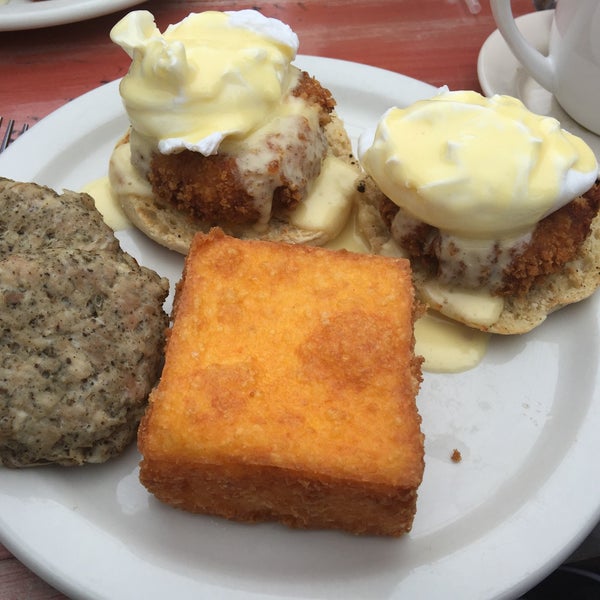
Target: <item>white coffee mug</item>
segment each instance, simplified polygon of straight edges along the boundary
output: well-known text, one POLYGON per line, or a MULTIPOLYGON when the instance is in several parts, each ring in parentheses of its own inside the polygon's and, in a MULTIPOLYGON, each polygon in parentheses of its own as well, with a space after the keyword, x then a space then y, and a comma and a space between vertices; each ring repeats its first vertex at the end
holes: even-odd
POLYGON ((573 119, 600 136, 600 0, 558 0, 553 19, 549 42, 549 53, 546 57, 530 45, 517 28, 511 8, 510 0, 490 0, 493 15, 499 30, 513 53, 532 78, 553 94, 560 105, 573 119))

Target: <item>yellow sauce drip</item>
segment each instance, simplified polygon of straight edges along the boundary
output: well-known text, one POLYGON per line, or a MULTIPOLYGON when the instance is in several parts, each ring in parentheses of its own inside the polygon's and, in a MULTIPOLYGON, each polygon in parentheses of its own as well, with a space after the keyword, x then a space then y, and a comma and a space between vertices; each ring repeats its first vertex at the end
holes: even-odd
POLYGON ((352 194, 355 184, 356 172, 353 167, 342 160, 330 154, 323 161, 320 175, 314 183, 307 197, 290 215, 290 222, 299 227, 306 230, 326 232, 333 239, 343 231, 352 209, 352 194))
POLYGON ((131 223, 124 213, 118 201, 112 191, 108 178, 104 176, 85 185, 82 191, 90 195, 94 200, 96 208, 101 214, 105 223, 115 231, 124 230, 132 226, 131 223))
POLYGON ((431 372, 441 372, 450 373, 468 370, 477 366, 487 352, 490 335, 463 325, 455 321, 450 320, 435 312, 429 312, 416 322, 415 327, 416 347, 414 352, 424 357, 423 370, 431 372))
POLYGON ((440 310, 448 316, 463 321, 467 321, 483 328, 489 327, 497 322, 504 308, 504 300, 498 296, 492 296, 485 288, 477 289, 450 289, 432 281, 422 286, 422 291, 428 304, 440 310))

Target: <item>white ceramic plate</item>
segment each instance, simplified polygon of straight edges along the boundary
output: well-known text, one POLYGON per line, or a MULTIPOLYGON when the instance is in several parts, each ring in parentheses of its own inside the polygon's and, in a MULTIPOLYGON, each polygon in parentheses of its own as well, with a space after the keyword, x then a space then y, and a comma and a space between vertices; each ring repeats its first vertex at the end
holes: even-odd
MULTIPOLYGON (((594 134, 574 121, 561 107, 552 94, 539 85, 527 72, 514 56, 499 31, 495 30, 483 44, 478 57, 478 77, 482 90, 486 95, 505 94, 519 98, 530 110, 539 114, 551 116, 560 121, 563 128, 585 140, 600 160, 600 136, 594 134)), ((548 50, 548 43, 554 10, 547 10, 526 14, 516 19, 517 26, 526 39, 537 49, 545 55, 548 50)))
MULTIPOLYGON (((105 465, 73 468, 0 469, 0 535, 3 543, 38 574, 73 598, 117 599, 212 598, 428 598, 511 598, 535 584, 570 554, 599 519, 600 479, 597 475, 597 458, 600 453, 599 296, 557 313, 531 335, 493 339, 488 355, 476 369, 459 375, 426 375, 418 400, 426 441, 426 469, 412 533, 400 539, 357 537, 330 531, 292 531, 276 524, 242 525, 211 517, 187 514, 160 504, 139 485, 136 448, 105 465), (462 452, 462 462, 455 464, 450 458, 454 448, 462 452)), ((37 124, 0 156, 0 176, 76 189, 105 174, 111 147, 127 126, 115 82, 80 97, 37 124)), ((392 104, 402 105, 432 94, 434 88, 401 75, 353 63, 302 56, 297 62, 330 88, 339 102, 339 111, 354 138, 392 104)), ((143 262, 176 280, 181 270, 181 257, 159 248, 132 230, 120 234, 124 247, 143 262)))
POLYGON ((31 0, 0 0, 0 31, 19 30, 24 30, 77 22, 104 15, 141 3, 144 0, 41 0, 37 1, 31 0))

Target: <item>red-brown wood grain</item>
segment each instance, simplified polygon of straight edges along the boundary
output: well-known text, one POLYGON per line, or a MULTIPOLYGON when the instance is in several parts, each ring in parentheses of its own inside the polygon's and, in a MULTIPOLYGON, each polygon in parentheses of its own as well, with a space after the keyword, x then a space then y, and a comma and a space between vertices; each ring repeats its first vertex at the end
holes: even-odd
MULTIPOLYGON (((218 0, 214 1, 150 0, 134 8, 152 11, 161 29, 194 11, 256 8, 265 14, 286 21, 300 37, 300 53, 350 60, 392 70, 438 86, 446 84, 452 89, 479 89, 476 68, 477 57, 482 43, 495 28, 487 0, 481 0, 481 11, 475 15, 468 11, 466 0, 287 0, 244 2, 218 0)), ((121 49, 112 44, 109 38, 109 30, 126 11, 82 22, 23 32, 0 32, 0 116, 15 119, 18 129, 24 124, 32 125, 70 100, 102 84, 123 76, 129 65, 129 59, 121 49)), ((42 581, 0 544, 0 600, 62 600, 64 596, 42 581)), ((533 11, 533 0, 513 0, 513 11, 517 15, 533 11)))

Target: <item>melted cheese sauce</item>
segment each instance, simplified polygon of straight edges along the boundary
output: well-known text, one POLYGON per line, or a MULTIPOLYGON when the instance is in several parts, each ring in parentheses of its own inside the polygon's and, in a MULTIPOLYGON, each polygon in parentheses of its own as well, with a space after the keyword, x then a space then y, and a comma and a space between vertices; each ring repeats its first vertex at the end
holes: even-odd
POLYGON ((333 240, 338 237, 345 228, 352 210, 352 199, 356 174, 354 168, 339 158, 329 154, 324 160, 321 167, 321 172, 312 186, 307 197, 290 215, 289 219, 290 223, 305 230, 325 232, 333 240))
POLYGON ((441 285, 437 282, 430 281, 421 288, 429 305, 441 310, 450 317, 460 320, 468 321, 484 328, 488 327, 497 322, 504 308, 504 300, 500 297, 489 294, 484 288, 474 289, 450 289, 441 285))
POLYGON ((319 125, 319 116, 316 108, 293 96, 287 96, 273 112, 273 117, 267 124, 248 135, 234 141, 226 138, 220 148, 225 153, 234 157, 243 188, 254 198, 254 205, 260 214, 259 224, 268 222, 271 217, 273 195, 276 189, 284 185, 301 190, 306 194, 308 182, 312 182, 317 176, 323 160, 327 152, 327 144, 324 133, 319 125), (269 165, 279 165, 275 171, 269 165))
POLYGON ((521 235, 530 230, 538 221, 590 188, 597 176, 598 166, 594 153, 584 141, 562 129, 556 119, 531 113, 518 99, 500 95, 486 98, 471 90, 443 93, 405 108, 392 108, 385 113, 374 132, 368 132, 359 140, 359 155, 365 169, 389 198, 415 218, 459 238, 496 239, 521 235))

